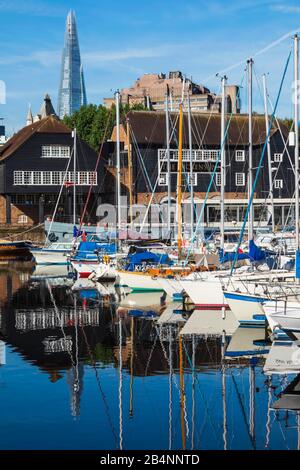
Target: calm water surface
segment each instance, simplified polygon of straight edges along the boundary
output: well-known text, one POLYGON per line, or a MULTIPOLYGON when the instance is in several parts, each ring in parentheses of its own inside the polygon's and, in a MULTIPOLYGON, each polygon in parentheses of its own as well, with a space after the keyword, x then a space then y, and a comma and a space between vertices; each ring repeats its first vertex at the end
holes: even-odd
POLYGON ((209 313, 214 320, 213 330, 207 322, 208 314, 198 311, 201 334, 193 334, 178 342, 178 332, 190 314, 182 315, 177 304, 159 305, 155 296, 143 297, 138 301, 144 307, 131 309, 124 302, 121 306, 116 303, 116 297, 104 296, 96 290, 71 290, 74 282, 56 272, 32 273, 31 267, 13 265, 0 268, 0 449, 262 449, 299 449, 299 423, 297 411, 272 409, 273 405, 293 380, 297 384, 296 375, 264 375, 263 368, 266 355, 271 346, 265 338, 265 329, 238 329, 235 333, 226 331, 220 312, 209 313), (155 315, 165 315, 165 321, 157 322, 155 315), (166 319, 169 313, 171 323, 166 319))

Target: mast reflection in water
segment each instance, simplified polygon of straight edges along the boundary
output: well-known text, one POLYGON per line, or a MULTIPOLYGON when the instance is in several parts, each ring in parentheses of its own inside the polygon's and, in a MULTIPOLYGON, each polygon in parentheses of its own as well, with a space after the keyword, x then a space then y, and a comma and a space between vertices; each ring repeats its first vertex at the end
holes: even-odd
POLYGON ((300 444, 299 380, 294 373, 267 374, 262 370, 272 345, 264 328, 238 328, 229 311, 223 321, 221 312, 182 312, 180 305, 161 300, 157 306, 130 309, 117 305, 118 293, 110 297, 99 292, 96 288, 72 290, 73 282, 66 277, 32 276, 31 267, 12 265, 0 271, 0 448, 5 449, 248 449, 298 449, 300 444))

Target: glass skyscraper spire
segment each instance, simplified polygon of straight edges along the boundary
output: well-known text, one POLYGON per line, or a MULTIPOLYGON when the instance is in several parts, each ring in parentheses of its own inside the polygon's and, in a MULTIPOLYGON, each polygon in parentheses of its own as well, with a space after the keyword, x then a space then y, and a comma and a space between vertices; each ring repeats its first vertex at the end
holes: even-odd
POLYGON ((87 104, 85 85, 83 72, 83 68, 81 62, 80 52, 75 15, 72 9, 68 14, 66 24, 65 40, 62 57, 61 74, 58 101, 58 113, 60 118, 62 118, 66 115, 71 115, 83 105, 87 104))

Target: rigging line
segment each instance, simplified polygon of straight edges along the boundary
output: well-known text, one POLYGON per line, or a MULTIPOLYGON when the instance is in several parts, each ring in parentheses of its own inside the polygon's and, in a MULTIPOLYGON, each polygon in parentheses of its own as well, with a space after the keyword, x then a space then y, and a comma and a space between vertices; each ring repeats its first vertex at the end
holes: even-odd
MULTIPOLYGON (((204 408, 210 424, 214 432, 217 428, 218 430, 218 426, 215 426, 212 420, 212 418, 209 412, 209 411, 205 397, 205 396, 202 392, 199 380, 197 375, 195 372, 195 380, 197 383, 199 391, 200 394, 202 399, 204 408)), ((193 371, 196 369, 193 366, 193 364, 189 354, 186 347, 185 343, 183 341, 183 345, 185 353, 187 357, 188 362, 192 372, 193 371)), ((219 437, 221 443, 222 441, 222 440, 220 436, 219 437)))
MULTIPOLYGON (((149 212, 150 206, 154 197, 156 198, 155 191, 157 187, 159 179, 159 175, 157 178, 155 183, 154 188, 153 188, 143 160, 142 156, 138 147, 137 144, 134 134, 133 133, 134 141, 134 145, 136 148, 139 159, 142 164, 144 175, 148 181, 149 188, 151 191, 151 198, 148 204, 145 215, 144 219, 140 228, 141 232, 144 227, 144 225, 149 212)), ((157 208, 158 215, 160 213, 159 208, 157 208)), ((162 216, 163 218, 163 213, 162 216)))
MULTIPOLYGON (((207 121, 205 125, 205 127, 202 135, 201 137, 200 132, 198 129, 196 125, 195 125, 194 130, 198 134, 199 138, 199 147, 202 148, 203 148, 203 144, 204 140, 210 121, 212 118, 213 115, 215 118, 215 113, 213 110, 213 106, 215 105, 218 95, 216 94, 213 100, 213 104, 207 121)), ((194 121, 194 125, 195 124, 196 118, 195 113, 193 116, 192 114, 192 120, 194 121)), ((218 93, 220 93, 221 89, 219 86, 218 93)), ((197 141, 197 139, 195 136, 195 140, 197 141)))
MULTIPOLYGON (((150 134, 149 139, 147 137, 147 147, 145 148, 144 157, 146 158, 150 149, 150 146, 152 142, 155 129, 156 129, 159 123, 160 114, 156 113, 154 123, 150 134)), ((137 175, 137 179, 140 175, 141 169, 140 169, 137 175)), ((137 140, 136 142, 136 146, 137 150, 139 148, 138 145, 137 140)), ((133 136, 135 137, 134 134, 133 130, 131 130, 133 136)))
MULTIPOLYGON (((280 124, 276 115, 274 115, 275 120, 278 127, 279 132, 281 136, 282 141, 284 145, 284 148, 283 153, 286 152, 288 156, 289 162, 290 162, 293 173, 295 174, 295 171, 293 163, 288 149, 288 137, 285 141, 280 124)), ((271 100, 269 96, 268 99, 268 100, 272 107, 273 109, 273 105, 271 100)), ((293 127, 293 123, 292 125, 291 123, 290 132, 293 127)))
MULTIPOLYGON (((250 54, 251 55, 253 59, 258 56, 266 52, 272 48, 279 44, 285 40, 296 34, 300 31, 300 28, 290 31, 279 38, 273 41, 263 48, 258 51, 252 55, 250 54)), ((243 64, 244 64, 246 59, 244 59, 218 72, 221 75, 229 71, 234 69, 243 64)), ((212 78, 215 78, 216 74, 212 74, 203 80, 203 84, 204 83, 208 81, 212 78)))
MULTIPOLYGON (((67 344, 67 337, 64 330, 63 321, 63 315, 61 316, 57 307, 56 303, 49 280, 46 279, 46 286, 47 286, 50 297, 50 299, 53 305, 56 316, 60 325, 60 328, 62 332, 65 341, 67 344)), ((68 353, 70 357, 71 363, 73 368, 75 368, 75 362, 74 362, 72 353, 71 353, 69 347, 68 349, 68 353)))
MULTIPOLYGON (((102 152, 104 144, 108 130, 110 122, 109 123, 112 112, 112 108, 110 108, 106 123, 105 129, 100 147, 97 158, 94 170, 96 173, 102 156, 102 152)), ((82 226, 87 208, 88 203, 92 192, 93 185, 91 184, 89 188, 88 194, 86 200, 83 211, 80 221, 79 233, 82 226)), ((74 185, 76 182, 76 180, 74 180, 74 185)))
POLYGON ((242 414, 247 431, 247 433, 251 442, 253 449, 255 449, 255 447, 252 435, 250 433, 248 425, 246 413, 245 411, 238 387, 236 382, 234 374, 230 373, 232 374, 230 374, 233 381, 234 387, 236 391, 238 399, 238 401, 241 407, 242 414))
POLYGON ((119 323, 119 418, 120 446, 120 450, 123 450, 123 413, 122 402, 123 384, 122 365, 123 367, 122 348, 122 320, 120 316, 119 323))
POLYGON ((170 325, 169 327, 169 363, 170 361, 169 368, 169 450, 172 450, 172 418, 173 392, 172 386, 173 376, 173 366, 172 335, 172 330, 170 325))
POLYGON ((91 363, 95 373, 96 380, 104 405, 105 412, 114 437, 116 446, 118 445, 118 441, 116 432, 110 415, 109 405, 108 404, 101 384, 99 375, 98 370, 96 366, 96 361, 93 354, 90 346, 88 342, 85 330, 83 324, 81 324, 82 333, 85 340, 86 346, 90 357, 91 363))
POLYGON ((55 208, 53 214, 47 234, 44 245, 45 247, 48 242, 49 236, 51 232, 52 227, 55 217, 58 208, 59 202, 61 197, 65 182, 66 182, 66 177, 68 173, 69 167, 71 162, 72 156, 74 152, 74 147, 73 147, 70 158, 69 158, 66 169, 64 173, 63 181, 62 182, 57 200, 55 206, 55 208))
MULTIPOLYGON (((156 198, 155 192, 158 182, 158 176, 154 187, 153 189, 151 181, 150 179, 142 156, 137 143, 136 138, 132 129, 131 127, 131 133, 134 147, 135 147, 138 157, 142 164, 142 171, 143 171, 146 182, 147 189, 150 190, 150 191, 152 195, 151 200, 148 204, 146 216, 145 216, 146 218, 149 210, 149 207, 152 202, 154 195, 156 198)), ((145 220, 144 220, 142 225, 142 229, 143 228, 145 220)), ((159 214, 159 209, 158 212, 159 214)))
POLYGON ((188 262, 188 261, 191 251, 196 239, 200 224, 209 194, 211 188, 218 168, 221 157, 221 152, 224 146, 229 128, 230 123, 233 115, 233 113, 231 113, 227 126, 225 133, 225 135, 221 146, 221 150, 218 152, 218 156, 216 160, 215 164, 206 193, 204 201, 201 208, 196 227, 192 237, 190 245, 184 263, 185 266, 188 262))
POLYGON ((289 63, 291 55, 291 51, 290 50, 285 66, 278 93, 276 100, 275 106, 270 120, 268 132, 266 138, 260 159, 257 169, 249 201, 247 207, 242 227, 240 233, 238 244, 236 248, 235 255, 231 268, 230 272, 230 276, 232 275, 238 256, 238 251, 240 248, 242 241, 244 232, 248 217, 249 212, 253 201, 256 188, 259 176, 264 160, 266 152, 267 145, 273 123, 274 118, 278 105, 281 94, 282 89, 289 63))
MULTIPOLYGON (((283 153, 283 155, 286 151, 293 173, 295 174, 294 166, 293 165, 288 148, 288 137, 285 139, 282 132, 281 126, 276 115, 274 115, 274 118, 276 122, 277 126, 279 132, 284 146, 283 153)), ((270 190, 271 190, 274 184, 274 180, 275 180, 280 168, 281 164, 281 162, 280 162, 276 171, 272 179, 271 186, 270 190)), ((262 94, 255 68, 254 67, 254 72, 258 87, 261 96, 262 98, 262 94)), ((274 107, 270 97, 268 93, 267 98, 271 106, 271 109, 275 108, 274 107)), ((290 130, 292 129, 293 125, 292 123, 291 126, 290 130)), ((269 199, 270 195, 269 193, 269 196, 265 199, 269 199)))

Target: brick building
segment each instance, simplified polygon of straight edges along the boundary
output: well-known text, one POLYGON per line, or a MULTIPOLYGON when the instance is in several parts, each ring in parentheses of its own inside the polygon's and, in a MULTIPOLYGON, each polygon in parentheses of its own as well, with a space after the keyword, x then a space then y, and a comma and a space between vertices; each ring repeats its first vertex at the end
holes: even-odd
MULTIPOLYGON (((149 109, 156 110, 164 110, 165 106, 165 96, 168 88, 170 97, 170 110, 177 110, 182 99, 183 88, 185 93, 189 90, 191 111, 212 112, 221 113, 221 97, 212 92, 205 86, 196 84, 192 80, 184 78, 181 72, 177 71, 166 74, 146 74, 139 78, 131 87, 125 88, 120 91, 120 95, 121 103, 131 105, 138 104, 142 104, 149 109)), ((227 112, 239 113, 241 105, 238 96, 238 86, 234 85, 226 85, 227 105, 227 112)), ((105 106, 109 107, 114 103, 114 98, 105 98, 104 101, 105 106)))

